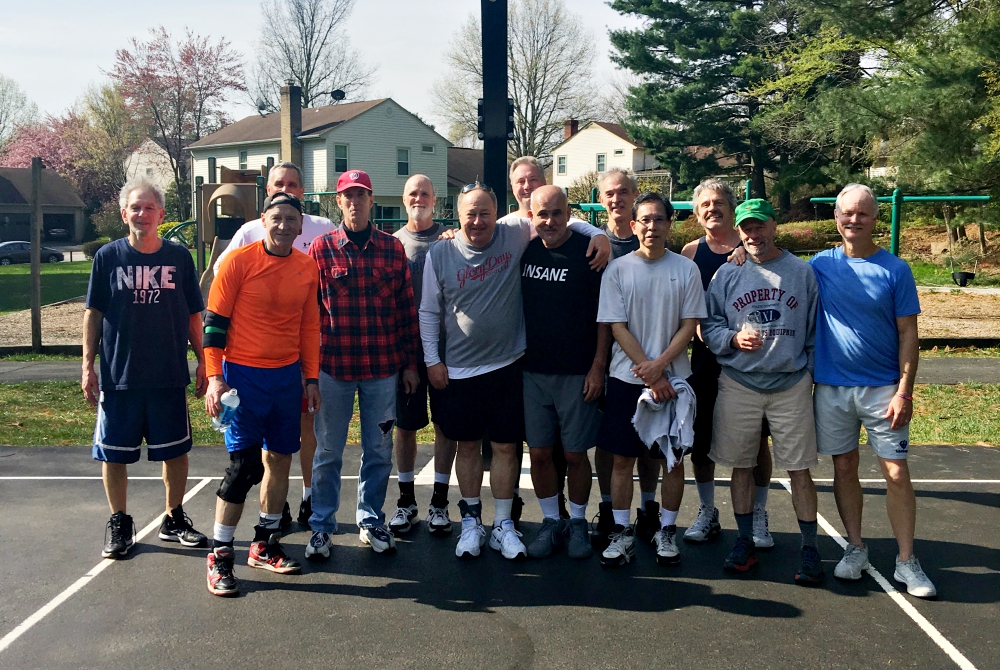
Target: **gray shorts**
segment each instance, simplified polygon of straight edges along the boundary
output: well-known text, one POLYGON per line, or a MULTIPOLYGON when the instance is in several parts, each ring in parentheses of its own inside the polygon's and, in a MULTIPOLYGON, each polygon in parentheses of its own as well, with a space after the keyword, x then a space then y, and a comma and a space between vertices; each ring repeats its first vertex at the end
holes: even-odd
POLYGON ((898 390, 896 385, 877 387, 841 387, 816 384, 814 392, 814 402, 818 452, 823 455, 840 455, 851 452, 859 446, 860 427, 864 426, 868 436, 868 443, 881 459, 906 460, 908 455, 909 424, 893 431, 890 420, 883 417, 898 390))
POLYGON ((523 378, 524 414, 526 439, 529 448, 552 447, 560 435, 564 452, 585 452, 595 445, 597 432, 601 421, 601 413, 597 401, 585 403, 583 389, 586 375, 559 375, 525 372, 523 378))

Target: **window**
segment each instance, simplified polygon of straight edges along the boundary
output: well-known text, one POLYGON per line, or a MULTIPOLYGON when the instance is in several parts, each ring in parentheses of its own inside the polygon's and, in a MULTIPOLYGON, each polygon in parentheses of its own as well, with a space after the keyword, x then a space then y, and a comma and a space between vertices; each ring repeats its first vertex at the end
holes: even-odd
POLYGON ((409 157, 409 149, 399 148, 401 149, 397 149, 397 176, 407 176, 410 174, 409 157))
POLYGON ((334 146, 334 171, 338 173, 344 172, 348 170, 348 145, 338 144, 334 146))
POLYGON ((247 170, 248 156, 248 151, 239 151, 239 170, 247 170))
POLYGON ((434 145, 422 145, 422 153, 428 154, 432 154, 435 153, 435 149, 434 145))
POLYGON ((567 156, 557 156, 557 175, 567 175, 567 156))
POLYGON ((400 219, 400 207, 389 207, 376 205, 375 209, 376 216, 375 218, 380 220, 389 219, 400 219))
POLYGON ((596 168, 597 172, 601 173, 605 172, 606 168, 606 154, 597 154, 596 168))
POLYGON ((620 156, 624 154, 624 150, 622 149, 615 149, 614 151, 614 155, 616 156, 620 156))

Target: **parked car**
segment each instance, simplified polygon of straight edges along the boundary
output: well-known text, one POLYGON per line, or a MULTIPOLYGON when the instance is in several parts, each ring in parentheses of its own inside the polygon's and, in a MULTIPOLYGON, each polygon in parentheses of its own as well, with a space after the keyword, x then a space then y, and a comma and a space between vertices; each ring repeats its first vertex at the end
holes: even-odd
MULTIPOLYGON (((30 243, 21 241, 12 241, 8 242, 0 243, 0 265, 10 265, 14 263, 30 263, 30 243)), ((52 263, 64 261, 64 254, 56 250, 43 246, 41 249, 41 261, 52 263)))
POLYGON ((64 228, 53 228, 45 230, 48 239, 65 239, 69 237, 69 231, 64 228))

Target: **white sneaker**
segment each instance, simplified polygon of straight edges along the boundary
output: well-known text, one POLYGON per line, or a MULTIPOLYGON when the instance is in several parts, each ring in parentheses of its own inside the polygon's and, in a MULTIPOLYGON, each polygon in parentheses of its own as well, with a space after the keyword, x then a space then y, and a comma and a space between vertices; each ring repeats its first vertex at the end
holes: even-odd
POLYGON ((525 546, 521 540, 521 533, 515 530, 513 520, 504 520, 501 525, 493 528, 490 540, 490 547, 495 550, 500 551, 503 557, 509 560, 520 560, 525 559, 527 555, 525 546))
POLYGON ((324 532, 313 532, 309 542, 305 550, 305 558, 312 561, 317 561, 329 559, 332 543, 329 534, 324 532))
POLYGON ((426 523, 429 533, 433 535, 441 535, 450 534, 453 529, 452 523, 449 516, 447 508, 439 508, 431 506, 428 511, 426 523))
POLYGON ((653 543, 656 549, 656 560, 659 565, 675 565, 680 563, 680 557, 675 537, 676 530, 675 526, 662 527, 655 535, 653 539, 653 543))
POLYGON ((610 536, 610 543, 601 556, 601 564, 605 567, 617 567, 629 563, 635 556, 635 539, 632 527, 616 525, 610 536))
POLYGON ((383 554, 393 554, 396 550, 394 537, 384 526, 378 525, 362 526, 360 529, 359 538, 362 543, 370 546, 376 553, 383 554))
POLYGON ((839 579, 845 580, 856 581, 862 579, 864 570, 868 569, 870 565, 868 558, 868 548, 864 547, 860 548, 853 544, 849 543, 845 549, 843 557, 838 563, 834 571, 834 576, 839 579))
POLYGON ((389 531, 396 536, 409 532, 412 528, 413 524, 413 520, 417 517, 418 511, 416 504, 405 507, 398 507, 387 523, 389 531))
POLYGON ((686 542, 698 543, 707 541, 713 536, 717 536, 721 534, 721 526, 718 519, 719 514, 717 508, 707 506, 703 504, 700 506, 698 515, 695 521, 685 532, 683 536, 686 542))
POLYGON ((759 505, 755 504, 753 514, 753 538, 756 549, 768 549, 774 547, 774 541, 768 529, 768 513, 763 505, 759 505))
POLYGON ((462 518, 462 532, 456 547, 456 556, 461 559, 467 559, 479 557, 481 548, 486 544, 486 530, 479 518, 470 516, 462 518))
POLYGON ((925 598, 934 598, 937 594, 936 589, 924 572, 915 556, 904 562, 899 560, 897 555, 893 578, 898 582, 906 584, 908 593, 914 597, 925 598))

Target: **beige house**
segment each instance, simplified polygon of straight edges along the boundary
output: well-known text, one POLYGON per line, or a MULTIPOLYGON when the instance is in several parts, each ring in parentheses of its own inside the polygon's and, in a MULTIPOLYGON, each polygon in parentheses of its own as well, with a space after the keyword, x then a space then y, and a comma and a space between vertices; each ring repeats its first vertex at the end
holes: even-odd
MULTIPOLYGON (((162 139, 156 138, 146 138, 130 155, 125 162, 125 169, 128 180, 138 176, 146 176, 159 186, 165 191, 174 183, 174 175, 169 156, 165 150, 162 139)), ((187 160, 182 167, 182 173, 186 174, 187 166, 187 160)), ((184 146, 191 144, 190 140, 184 140, 184 146)), ((185 159, 189 158, 188 154, 184 154, 185 159)))
POLYGON ((567 119, 564 128, 564 141, 552 150, 552 184, 566 189, 581 177, 591 172, 604 173, 609 167, 619 167, 638 172, 657 169, 659 165, 655 159, 646 152, 642 142, 630 139, 624 127, 616 123, 593 121, 580 128, 576 119, 567 119))

